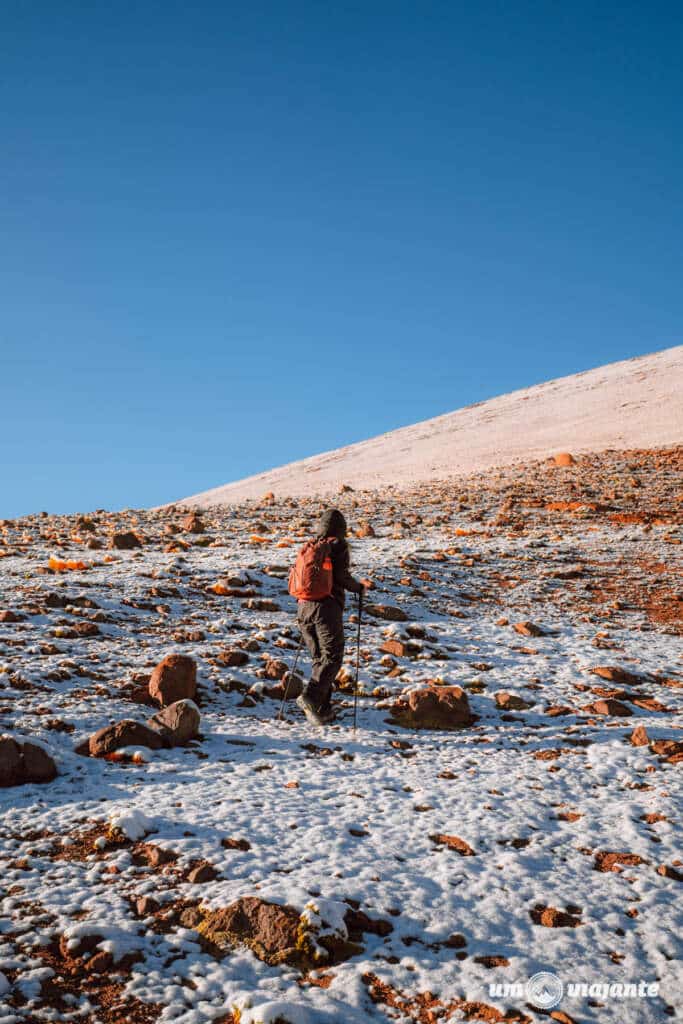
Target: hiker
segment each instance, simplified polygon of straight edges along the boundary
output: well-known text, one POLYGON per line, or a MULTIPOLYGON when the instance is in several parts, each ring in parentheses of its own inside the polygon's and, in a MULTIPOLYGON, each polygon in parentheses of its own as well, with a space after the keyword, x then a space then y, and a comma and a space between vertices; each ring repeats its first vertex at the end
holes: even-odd
POLYGON ((334 717, 331 699, 335 679, 342 665, 344 650, 344 631, 343 614, 346 590, 359 594, 372 587, 371 580, 358 581, 349 573, 350 554, 346 539, 347 525, 343 515, 338 509, 328 509, 323 514, 314 540, 305 545, 290 576, 290 592, 298 598, 298 623, 313 663, 311 677, 297 703, 310 722, 317 725, 328 724, 334 717))

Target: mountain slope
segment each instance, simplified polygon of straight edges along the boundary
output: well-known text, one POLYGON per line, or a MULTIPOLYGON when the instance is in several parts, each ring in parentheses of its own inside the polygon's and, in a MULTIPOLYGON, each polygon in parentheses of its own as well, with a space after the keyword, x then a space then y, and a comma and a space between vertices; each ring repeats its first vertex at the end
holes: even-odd
POLYGON ((183 503, 203 507, 260 497, 269 490, 278 496, 323 493, 338 489, 343 482, 359 489, 391 484, 400 486, 540 457, 561 449, 579 452, 665 446, 683 441, 683 345, 652 354, 616 363, 517 391, 352 445, 298 461, 189 497, 183 503))

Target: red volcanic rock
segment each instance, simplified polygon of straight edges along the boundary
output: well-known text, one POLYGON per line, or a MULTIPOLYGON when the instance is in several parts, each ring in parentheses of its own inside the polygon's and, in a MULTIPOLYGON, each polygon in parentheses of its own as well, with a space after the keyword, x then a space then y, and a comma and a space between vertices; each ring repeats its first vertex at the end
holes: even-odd
POLYGON ((583 710, 597 715, 616 716, 629 716, 633 714, 632 710, 626 705, 616 699, 609 698, 600 700, 584 706, 583 710))
POLYGON ((636 854, 608 851, 602 851, 595 854, 594 870, 605 873, 622 871, 620 865, 631 867, 644 863, 643 858, 636 854))
POLYGON ((434 834, 430 836, 431 840, 438 845, 444 845, 460 854, 462 856, 474 856, 475 852, 467 842, 456 836, 441 834, 434 834))
POLYGON ((572 927, 579 927, 582 923, 580 917, 574 915, 556 908, 542 905, 538 905, 530 911, 530 916, 535 924, 551 928, 572 927))
POLYGON ((519 711, 528 709, 534 705, 530 702, 526 701, 518 696, 507 692, 502 691, 495 694, 494 698, 497 706, 504 710, 519 711))
POLYGON ((138 535, 130 530, 126 532, 114 533, 111 538, 109 546, 113 549, 124 550, 129 550, 143 547, 142 543, 138 535))
POLYGON ((649 738, 645 726, 639 725, 634 729, 629 738, 631 745, 638 747, 643 746, 647 746, 649 742, 649 738))
POLYGON ((57 775, 57 770, 54 760, 43 748, 36 744, 29 742, 23 742, 22 746, 23 768, 24 782, 46 783, 52 781, 57 775))
POLYGON ((608 681, 621 686, 635 685, 639 685, 650 681, 647 676, 635 673, 624 669, 618 666, 599 666, 589 669, 590 672, 608 681))
POLYGON ((199 534, 205 532, 205 526, 201 518, 201 516, 196 513, 190 513, 182 520, 182 527, 183 531, 188 533, 199 534))
POLYGON ((248 663, 249 659, 249 655, 244 650, 225 650, 218 653, 216 660, 222 665, 226 667, 240 667, 248 663))
POLYGON ((393 621, 408 621, 408 615, 400 608, 393 606, 381 604, 365 604, 364 609, 367 613, 377 618, 393 621))
POLYGON ((173 746, 179 746, 187 743, 198 736, 200 721, 200 712, 192 700, 183 699, 161 709, 146 723, 153 731, 158 732, 163 740, 173 746))
POLYGON ((185 655, 172 654, 163 659, 152 672, 149 683, 149 693, 162 707, 184 699, 194 700, 196 693, 196 664, 193 658, 185 655))
POLYGON ((521 635, 526 636, 540 637, 545 635, 545 631, 534 623, 529 621, 513 624, 513 629, 521 635))
POLYGON ((152 749, 159 749, 164 745, 159 733, 146 726, 132 720, 124 720, 105 727, 91 736, 88 742, 88 754, 93 757, 104 757, 120 749, 131 746, 142 746, 152 749))
POLYGON ((10 736, 0 736, 0 787, 6 787, 31 783, 43 784, 52 781, 58 773, 55 762, 43 748, 36 744, 26 741, 18 741, 10 736))
POLYGON ((22 772, 22 764, 21 749, 18 743, 12 738, 8 736, 2 736, 0 739, 0 786, 12 786, 20 783, 22 772))
POLYGON ((282 680, 287 674, 289 670, 288 666, 284 661, 276 659, 270 659, 266 662, 265 669, 265 677, 272 680, 282 680))
POLYGON ((272 965, 284 963, 298 965, 304 957, 299 942, 300 914, 292 906, 272 904, 256 897, 242 897, 228 907, 210 912, 199 926, 199 932, 211 946, 224 950, 241 945, 247 946, 261 960, 272 965))
POLYGON ((409 728, 446 729, 454 729, 471 724, 473 720, 467 697, 463 690, 457 686, 444 686, 428 685, 412 691, 405 697, 401 698, 392 705, 391 711, 392 721, 409 728))
POLYGON ((383 643, 380 648, 381 652, 397 657, 404 657, 408 655, 409 648, 407 644, 401 641, 393 639, 390 639, 383 643))
POLYGON ((683 873, 672 866, 668 865, 660 865, 657 869, 657 873, 662 876, 679 882, 683 882, 683 873))

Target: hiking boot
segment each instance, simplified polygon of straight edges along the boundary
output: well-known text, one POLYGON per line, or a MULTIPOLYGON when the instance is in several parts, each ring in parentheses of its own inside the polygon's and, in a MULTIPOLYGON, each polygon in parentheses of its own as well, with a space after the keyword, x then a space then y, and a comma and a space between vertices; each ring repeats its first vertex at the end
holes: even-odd
POLYGON ((324 726, 331 719, 323 713, 321 714, 311 702, 304 696, 304 695, 300 695, 296 700, 296 704, 303 712, 307 720, 312 724, 318 726, 324 726))

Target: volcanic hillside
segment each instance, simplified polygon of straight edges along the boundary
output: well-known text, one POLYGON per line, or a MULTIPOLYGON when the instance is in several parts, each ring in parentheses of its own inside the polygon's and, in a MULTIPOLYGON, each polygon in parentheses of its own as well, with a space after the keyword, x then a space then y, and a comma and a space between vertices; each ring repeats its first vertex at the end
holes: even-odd
POLYGON ((574 453, 603 451, 607 449, 652 448, 681 443, 683 439, 683 345, 649 355, 627 360, 518 391, 333 451, 307 458, 185 499, 185 503, 199 508, 261 496, 272 490, 278 497, 335 491, 343 482, 357 489, 390 485, 407 486, 433 479, 541 458, 547 453, 568 448, 574 453))
POLYGON ((309 662, 300 659, 281 722, 277 715, 296 656, 295 606, 286 589, 287 567, 321 512, 318 498, 271 498, 194 513, 180 507, 71 516, 37 515, 0 523, 0 788, 0 1021, 7 1024, 423 1024, 475 1021, 498 1024, 658 1024, 680 1015, 683 867, 680 845, 683 682, 683 447, 549 457, 483 474, 336 496, 352 528, 352 565, 375 582, 361 627, 358 729, 353 731, 356 605, 348 603, 346 662, 338 678, 339 721, 322 731, 308 726, 293 701, 309 662), (547 1003, 527 981, 542 970, 588 988, 547 1003), (626 983, 647 986, 639 997, 601 996, 602 988, 626 983))

